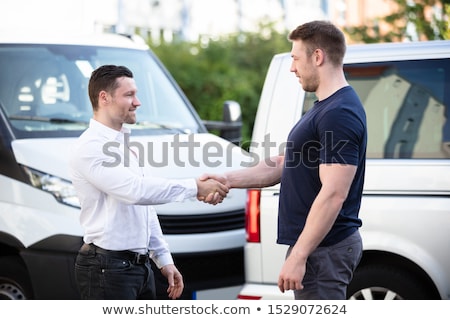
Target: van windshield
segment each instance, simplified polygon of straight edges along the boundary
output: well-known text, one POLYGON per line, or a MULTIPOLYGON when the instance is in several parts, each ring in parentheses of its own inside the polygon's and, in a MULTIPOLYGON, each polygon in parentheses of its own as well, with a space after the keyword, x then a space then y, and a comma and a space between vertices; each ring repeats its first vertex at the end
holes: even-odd
POLYGON ((138 95, 141 105, 137 110, 137 124, 131 126, 134 135, 189 133, 203 132, 205 130, 190 104, 150 51, 105 47, 58 45, 9 45, 1 44, 0 49, 0 111, 10 124, 11 130, 16 138, 66 137, 76 137, 87 128, 93 113, 88 94, 88 83, 91 72, 100 65, 113 64, 127 66, 133 73, 138 89, 138 95))

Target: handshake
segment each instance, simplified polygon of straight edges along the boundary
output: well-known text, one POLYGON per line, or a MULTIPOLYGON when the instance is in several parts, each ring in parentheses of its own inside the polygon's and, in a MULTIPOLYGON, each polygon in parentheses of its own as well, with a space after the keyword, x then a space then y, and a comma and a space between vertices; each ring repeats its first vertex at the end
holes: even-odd
POLYGON ((284 155, 279 155, 267 159, 250 168, 245 168, 227 172, 223 174, 203 174, 196 180, 198 189, 197 198, 200 201, 215 205, 222 202, 231 188, 261 188, 275 185, 280 183, 283 169, 284 167, 284 155))
POLYGON ((229 184, 227 183, 227 179, 225 175, 213 174, 204 174, 197 179, 196 178, 197 186, 197 200, 214 205, 221 203, 228 193, 230 188, 229 184))

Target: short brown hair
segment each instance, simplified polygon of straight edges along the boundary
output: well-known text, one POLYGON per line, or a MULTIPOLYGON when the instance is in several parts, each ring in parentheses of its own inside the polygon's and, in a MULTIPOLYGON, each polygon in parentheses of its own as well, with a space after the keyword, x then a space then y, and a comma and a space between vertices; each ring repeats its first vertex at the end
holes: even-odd
POLYGON ((126 77, 133 78, 133 74, 128 68, 124 66, 108 65, 104 65, 99 67, 93 71, 90 78, 88 87, 89 97, 94 111, 98 110, 98 97, 99 93, 103 90, 112 93, 118 87, 117 78, 126 77))
POLYGON ((312 21, 301 25, 289 33, 288 39, 291 41, 300 40, 304 42, 308 50, 311 54, 318 48, 324 51, 330 59, 331 63, 336 66, 341 65, 346 51, 346 41, 343 32, 340 30, 330 22, 326 21, 312 21))

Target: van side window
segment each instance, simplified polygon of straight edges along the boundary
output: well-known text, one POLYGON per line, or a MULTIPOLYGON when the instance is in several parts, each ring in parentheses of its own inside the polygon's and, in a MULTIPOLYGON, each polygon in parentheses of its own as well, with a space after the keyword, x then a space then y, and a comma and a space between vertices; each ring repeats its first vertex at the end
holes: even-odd
MULTIPOLYGON (((367 158, 423 159, 441 159, 450 158, 450 60, 446 59, 406 61, 399 61, 363 64, 352 64, 344 67, 347 79, 357 92, 366 110, 368 127, 368 135, 367 158)), ((310 108, 311 102, 316 99, 309 94, 310 98, 305 99, 304 110, 310 108)))

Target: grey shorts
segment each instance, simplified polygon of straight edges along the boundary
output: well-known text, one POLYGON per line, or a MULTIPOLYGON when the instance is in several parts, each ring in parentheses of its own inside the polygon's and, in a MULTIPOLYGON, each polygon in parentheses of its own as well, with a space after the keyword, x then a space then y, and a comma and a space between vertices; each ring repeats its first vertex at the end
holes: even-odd
MULTIPOLYGON (((306 267, 306 272, 302 282, 304 289, 294 291, 295 299, 300 300, 346 300, 347 287, 351 280, 354 272, 362 256, 362 240, 359 231, 357 231, 338 243, 334 245, 326 247, 319 247, 308 257, 306 267)), ((286 257, 290 254, 292 247, 289 247, 286 257)))

